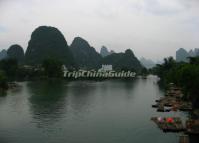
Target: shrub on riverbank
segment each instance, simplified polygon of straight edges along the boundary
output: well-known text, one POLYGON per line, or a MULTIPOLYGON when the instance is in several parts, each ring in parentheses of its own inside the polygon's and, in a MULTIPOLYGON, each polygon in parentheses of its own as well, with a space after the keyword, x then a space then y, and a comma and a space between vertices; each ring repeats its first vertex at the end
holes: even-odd
POLYGON ((190 63, 176 63, 174 59, 170 58, 165 59, 163 64, 162 65, 158 65, 153 69, 154 73, 158 75, 165 84, 172 82, 181 87, 182 87, 185 93, 184 99, 188 99, 192 101, 194 105, 194 106, 199 108, 199 89, 198 91, 199 83, 199 57, 195 57, 197 58, 190 58, 190 63))
POLYGON ((45 76, 47 76, 49 78, 58 78, 63 77, 62 63, 58 60, 54 59, 47 59, 43 61, 43 65, 42 66, 44 69, 45 76))
POLYGON ((0 91, 3 91, 7 89, 8 87, 8 86, 5 74, 3 71, 0 71, 0 91))

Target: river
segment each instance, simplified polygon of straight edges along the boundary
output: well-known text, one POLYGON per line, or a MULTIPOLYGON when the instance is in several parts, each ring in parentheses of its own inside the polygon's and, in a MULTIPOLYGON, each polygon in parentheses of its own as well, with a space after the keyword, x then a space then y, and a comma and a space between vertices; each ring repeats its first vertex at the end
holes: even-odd
POLYGON ((183 118, 187 118, 187 114, 182 112, 159 113, 153 108, 151 106, 155 101, 164 95, 164 91, 160 89, 157 83, 157 77, 153 76, 150 76, 146 79, 139 78, 130 81, 120 80, 90 81, 45 81, 23 82, 19 82, 20 88, 16 90, 9 90, 6 95, 0 97, 0 143, 178 143, 179 135, 178 133, 164 133, 149 119, 153 116, 179 116, 183 118))

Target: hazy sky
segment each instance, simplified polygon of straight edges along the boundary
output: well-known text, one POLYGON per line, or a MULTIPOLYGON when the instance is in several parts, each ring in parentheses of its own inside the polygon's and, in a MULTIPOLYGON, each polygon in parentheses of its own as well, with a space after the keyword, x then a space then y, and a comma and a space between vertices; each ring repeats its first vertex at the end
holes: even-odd
POLYGON ((70 45, 74 37, 79 36, 85 39, 99 51, 102 45, 117 52, 121 52, 128 48, 133 50, 137 57, 142 57, 150 58, 154 60, 159 60, 170 55, 174 56, 176 49, 182 47, 188 50, 194 48, 199 48, 199 0, 0 0, 0 49, 7 48, 12 44, 19 44, 26 50, 32 32, 35 28, 41 25, 45 25, 57 27, 64 35, 69 45, 70 45))

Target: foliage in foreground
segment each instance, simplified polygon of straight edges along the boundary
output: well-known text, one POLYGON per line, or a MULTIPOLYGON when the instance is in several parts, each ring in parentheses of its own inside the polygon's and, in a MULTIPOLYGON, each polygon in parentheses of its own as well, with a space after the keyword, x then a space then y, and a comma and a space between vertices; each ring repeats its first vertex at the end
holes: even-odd
POLYGON ((199 85, 199 57, 194 58, 190 58, 190 63, 177 63, 172 57, 168 57, 170 58, 164 59, 164 63, 161 65, 157 65, 154 69, 153 67, 153 72, 158 75, 165 84, 172 82, 181 87, 182 87, 185 93, 185 94, 184 98, 187 99, 191 100, 195 106, 195 107, 199 107, 199 89, 198 91, 199 85))

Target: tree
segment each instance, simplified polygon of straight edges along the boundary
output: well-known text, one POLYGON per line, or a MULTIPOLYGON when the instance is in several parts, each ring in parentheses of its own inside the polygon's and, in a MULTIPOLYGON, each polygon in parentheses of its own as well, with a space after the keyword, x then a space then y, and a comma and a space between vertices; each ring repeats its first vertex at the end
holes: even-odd
POLYGON ((190 64, 192 64, 199 65, 199 57, 189 57, 190 64))
POLYGON ((0 69, 5 72, 5 76, 9 79, 14 79, 16 76, 18 67, 18 63, 16 59, 4 59, 0 61, 0 69))
POLYGON ((142 67, 141 74, 143 75, 147 75, 148 74, 148 70, 144 67, 143 69, 142 67))
POLYGON ((44 59, 43 65, 42 65, 44 69, 45 75, 48 77, 54 77, 58 78, 63 76, 62 63, 59 61, 55 59, 46 59, 45 61, 44 59))
POLYGON ((161 65, 157 65, 153 70, 161 79, 165 84, 167 84, 171 82, 174 83, 179 86, 182 87, 185 93, 184 99, 188 99, 192 101, 192 102, 195 107, 199 107, 199 92, 198 88, 199 82, 199 58, 197 57, 191 57, 190 59, 190 63, 177 63, 171 58, 164 59, 164 63, 161 65))
POLYGON ((2 71, 0 71, 0 89, 4 89, 3 90, 8 88, 6 77, 4 72, 2 71))

